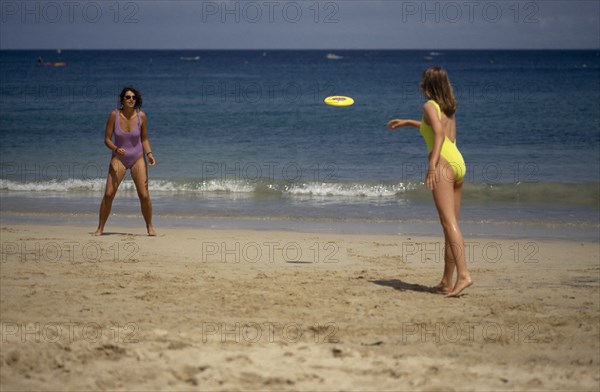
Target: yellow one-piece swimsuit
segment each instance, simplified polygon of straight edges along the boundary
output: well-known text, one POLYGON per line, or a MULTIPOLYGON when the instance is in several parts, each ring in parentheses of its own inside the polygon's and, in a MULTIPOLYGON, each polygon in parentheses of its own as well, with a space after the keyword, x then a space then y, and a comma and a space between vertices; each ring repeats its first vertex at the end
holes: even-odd
MULTIPOLYGON (((466 166, 463 158, 455 143, 450 140, 446 135, 444 141, 440 154, 450 165, 455 174, 455 180, 458 181, 464 178, 466 171, 466 166)), ((435 135, 432 127, 425 122, 425 117, 423 117, 419 130, 427 145, 428 153, 431 153, 433 148, 435 135)), ((437 110, 440 121, 442 120, 441 110, 437 102, 430 100, 427 101, 433 103, 437 110)))

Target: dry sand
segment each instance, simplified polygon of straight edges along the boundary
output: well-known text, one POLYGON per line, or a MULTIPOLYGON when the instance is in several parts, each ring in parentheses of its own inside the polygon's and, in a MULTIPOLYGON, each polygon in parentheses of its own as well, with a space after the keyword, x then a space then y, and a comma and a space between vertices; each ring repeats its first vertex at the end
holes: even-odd
POLYGON ((475 284, 459 298, 447 299, 428 290, 441 279, 443 255, 439 238, 201 229, 161 229, 159 238, 146 237, 143 230, 111 227, 106 236, 92 237, 92 227, 20 225, 1 228, 0 297, 0 390, 303 390, 307 391, 354 390, 600 390, 600 340, 599 247, 597 243, 477 240, 467 240, 467 258, 475 284))

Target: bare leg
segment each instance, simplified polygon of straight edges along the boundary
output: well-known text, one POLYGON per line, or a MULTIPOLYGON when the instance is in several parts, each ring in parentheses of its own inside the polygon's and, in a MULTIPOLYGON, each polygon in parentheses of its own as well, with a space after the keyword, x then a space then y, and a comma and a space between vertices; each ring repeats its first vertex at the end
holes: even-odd
MULTIPOLYGON (((445 258, 444 273, 442 279, 438 285, 434 286, 434 290, 447 294, 451 292, 453 288, 453 276, 455 268, 455 264, 451 249, 451 245, 445 237, 445 258)), ((463 179, 454 184, 454 211, 456 220, 458 221, 460 213, 461 205, 462 191, 463 179)))
POLYGON ((140 202, 142 214, 146 223, 147 231, 149 236, 155 236, 156 233, 152 224, 152 205, 148 189, 148 183, 147 166, 144 158, 140 157, 131 169, 132 178, 135 184, 140 202))
POLYGON ((457 272, 457 279, 455 284, 451 291, 446 295, 449 297, 458 296, 463 290, 470 286, 473 282, 467 268, 465 257, 464 240, 458 225, 457 217, 459 212, 456 204, 461 202, 456 198, 461 196, 462 183, 459 184, 454 182, 454 174, 445 160, 441 159, 438 166, 439 174, 439 180, 433 192, 433 196, 444 232, 448 261, 453 261, 452 266, 446 264, 443 280, 446 285, 448 278, 453 279, 449 272, 453 272, 455 265, 457 272))
POLYGON ((106 182, 105 193, 100 206, 99 215, 99 222, 98 227, 94 235, 97 236, 102 235, 106 223, 111 211, 113 201, 119 186, 125 175, 126 169, 122 162, 117 158, 115 157, 111 160, 106 182))
POLYGON ((445 245, 444 273, 441 281, 435 286, 433 288, 435 291, 447 294, 451 292, 453 288, 453 278, 455 267, 455 263, 450 249, 451 245, 446 240, 445 245))

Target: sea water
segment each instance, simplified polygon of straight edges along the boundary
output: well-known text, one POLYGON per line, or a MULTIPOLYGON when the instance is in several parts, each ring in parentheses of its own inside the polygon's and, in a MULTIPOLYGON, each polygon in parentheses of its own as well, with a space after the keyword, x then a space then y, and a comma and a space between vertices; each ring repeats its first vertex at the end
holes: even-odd
MULTIPOLYGON (((596 51, 365 51, 349 51, 293 51, 7 51, 0 51, 0 210, 3 222, 26 221, 53 223, 76 222, 95 226, 111 154, 102 141, 108 114, 118 106, 118 93, 128 84, 140 90, 148 120, 149 137, 157 165, 148 169, 156 226, 246 227, 439 234, 437 213, 423 181, 427 167, 426 145, 414 127, 390 132, 385 125, 392 118, 421 119, 424 99, 418 86, 424 69, 434 64, 446 67, 459 102, 457 114, 457 144, 467 164, 461 214, 465 235, 529 235, 598 240, 600 224, 600 53, 596 51), (328 95, 348 95, 356 101, 352 107, 330 107, 322 102, 328 95), (66 62, 64 67, 37 66, 38 55, 48 62, 66 62)), ((135 188, 128 173, 115 200, 110 223, 142 224, 135 188)))

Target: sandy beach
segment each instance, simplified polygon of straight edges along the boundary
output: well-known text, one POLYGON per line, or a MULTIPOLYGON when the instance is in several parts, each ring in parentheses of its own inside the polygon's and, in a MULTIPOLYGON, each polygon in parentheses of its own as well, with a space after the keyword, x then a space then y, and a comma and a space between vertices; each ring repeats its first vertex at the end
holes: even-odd
POLYGON ((441 238, 364 235, 345 235, 251 230, 159 229, 159 237, 148 238, 142 228, 109 227, 104 236, 92 237, 93 227, 25 225, 5 225, 1 228, 0 299, 0 382, 3 390, 234 390, 374 391, 395 390, 598 390, 600 386, 600 342, 599 247, 597 243, 467 239, 467 259, 475 284, 459 298, 447 299, 428 290, 441 278, 443 258, 441 238))

